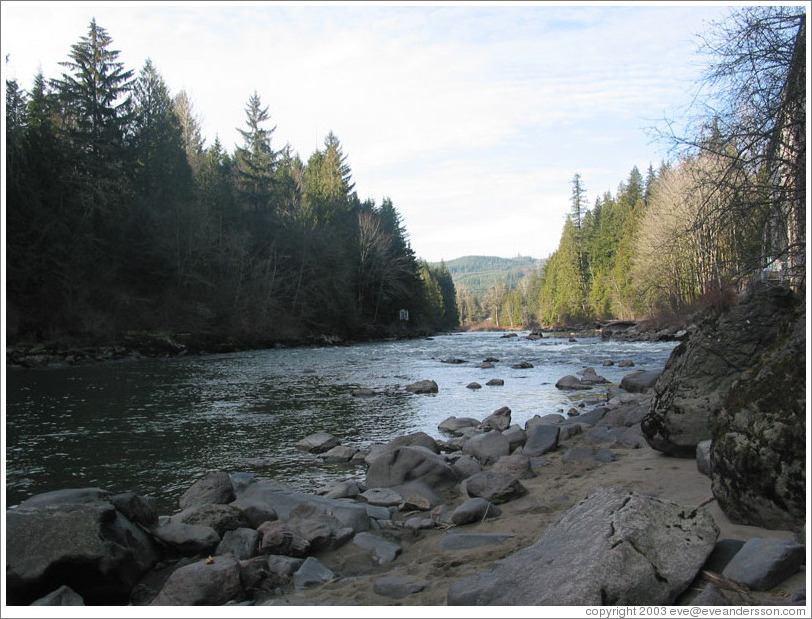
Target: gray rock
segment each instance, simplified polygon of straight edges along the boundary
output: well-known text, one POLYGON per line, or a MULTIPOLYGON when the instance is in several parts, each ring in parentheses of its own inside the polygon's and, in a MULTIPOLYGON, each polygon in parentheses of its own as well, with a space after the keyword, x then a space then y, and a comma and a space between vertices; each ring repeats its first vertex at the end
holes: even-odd
POLYGON ((153 529, 152 535, 157 539, 183 556, 194 556, 200 554, 208 554, 214 551, 222 539, 215 530, 208 526, 189 524, 177 522, 171 522, 153 529))
POLYGON ((559 444, 564 441, 568 440, 570 437, 575 436, 583 432, 583 426, 578 423, 568 423, 560 426, 559 439, 559 444))
POLYGON ((83 598, 68 586, 63 585, 43 597, 38 599, 31 603, 31 606, 84 606, 84 602, 83 598))
POLYGON ((797 572, 805 562, 805 553, 804 546, 792 540, 780 539, 750 538, 729 562, 722 572, 723 576, 757 591, 768 591, 797 572))
POLYGON ((180 568, 173 572, 151 604, 153 606, 219 606, 242 597, 243 593, 238 562, 233 556, 223 555, 203 560, 180 568))
POLYGON ((703 509, 690 508, 620 489, 599 489, 574 507, 548 529, 538 542, 499 561, 488 570, 454 582, 449 589, 447 599, 448 605, 520 605, 535 606, 558 605, 601 605, 672 604, 694 579, 711 551, 719 532, 713 518, 703 509))
POLYGON ((158 519, 157 504, 154 497, 143 496, 132 493, 126 493, 113 496, 111 500, 116 509, 121 513, 129 520, 135 524, 139 524, 148 529, 158 525, 158 519))
POLYGON ((498 431, 490 431, 472 437, 463 444, 463 452, 472 455, 484 465, 488 465, 494 463, 501 457, 510 453, 510 442, 498 431))
POLYGON ((417 394, 425 394, 438 393, 438 386, 436 382, 432 380, 422 380, 410 384, 405 387, 406 391, 417 394))
POLYGON ((581 375, 581 382, 586 385, 603 384, 610 382, 606 378, 597 374, 594 368, 588 367, 579 372, 581 375))
POLYGON ((8 603, 12 605, 28 604, 63 585, 69 586, 89 604, 119 604, 126 600, 132 587, 157 561, 157 553, 151 538, 139 527, 128 520, 108 500, 91 500, 97 489, 90 493, 84 493, 90 502, 54 504, 48 497, 32 497, 15 509, 6 511, 5 531, 6 571, 5 587, 8 603))
POLYGON ((731 601, 713 584, 709 583, 691 602, 690 606, 728 606, 732 605, 731 601))
POLYGON ((602 463, 609 463, 618 460, 618 458, 612 451, 607 448, 602 448, 597 451, 594 455, 595 460, 602 463))
POLYGON ((412 517, 404 520, 403 526, 407 529, 414 530, 418 530, 429 529, 434 528, 436 523, 432 519, 428 518, 418 517, 412 517))
POLYGON ((200 505, 209 504, 228 504, 236 498, 230 476, 226 472, 220 471, 208 472, 204 477, 192 484, 186 492, 180 497, 179 502, 180 509, 183 510, 200 505))
POLYGON ((611 429, 604 426, 594 426, 586 432, 584 439, 584 443, 592 445, 607 443, 613 444, 617 442, 622 433, 623 432, 613 428, 611 429))
POLYGON ((367 487, 390 487, 400 485, 409 481, 421 480, 433 488, 438 489, 453 487, 458 481, 457 474, 446 461, 444 457, 422 446, 403 446, 370 459, 367 471, 366 483, 367 487))
POLYGON ((621 388, 631 393, 645 393, 650 390, 653 389, 662 371, 638 370, 624 376, 620 383, 621 388))
POLYGON ((503 456, 494 464, 491 470, 498 473, 505 473, 517 479, 529 479, 536 476, 532 469, 530 458, 523 454, 510 454, 512 455, 503 456))
POLYGON ((292 509, 301 504, 311 504, 328 510, 343 526, 352 528, 355 532, 364 531, 369 528, 369 518, 363 505, 337 499, 333 499, 290 490, 280 489, 264 482, 258 482, 248 487, 241 496, 240 500, 252 500, 272 507, 280 520, 286 521, 289 517, 292 509))
POLYGON ((304 537, 294 528, 287 525, 287 523, 279 521, 263 523, 257 530, 261 536, 259 550, 263 554, 272 554, 285 555, 297 557, 303 557, 307 555, 310 545, 309 541, 304 537))
POLYGON ((255 529, 264 522, 276 520, 278 515, 269 502, 263 500, 259 497, 254 497, 244 495, 229 504, 230 507, 238 512, 251 528, 255 529))
POLYGON ((511 423, 511 410, 508 406, 503 406, 486 417, 481 424, 482 429, 490 429, 502 432, 510 427, 511 423))
POLYGON ((358 451, 357 447, 346 445, 338 445, 320 454, 320 458, 325 462, 330 463, 345 463, 350 461, 358 451))
POLYGON ((480 462, 470 455, 464 455, 454 460, 451 465, 453 469, 457 474, 460 479, 464 479, 482 470, 480 462))
POLYGON ((227 531, 250 526, 248 519, 238 510, 229 505, 212 504, 208 505, 196 505, 171 516, 170 522, 210 527, 215 530, 220 538, 227 531))
POLYGON ((500 544, 513 538, 513 535, 484 534, 472 534, 452 533, 448 532, 438 544, 438 548, 442 550, 466 550, 496 544, 500 544))
POLYGON ((298 590, 307 589, 320 586, 335 578, 335 573, 333 572, 314 557, 307 557, 300 568, 293 575, 294 588, 298 590))
POLYGON ((463 417, 459 418, 451 416, 438 425, 438 429, 449 434, 460 436, 462 435, 462 430, 469 427, 478 427, 481 422, 476 419, 469 417, 463 417))
MULTIPOLYGON (((805 320, 802 315, 797 330, 792 326, 804 309, 804 298, 786 289, 768 286, 754 286, 743 299, 720 312, 706 315, 688 339, 680 343, 673 351, 655 386, 656 396, 652 409, 642 422, 643 432, 651 447, 669 455, 694 458, 697 444, 704 440, 721 438, 727 431, 711 432, 711 422, 720 412, 733 383, 742 377, 742 373, 755 366, 766 351, 778 349, 782 332, 798 343, 798 354, 805 350, 805 320), (797 337, 790 334, 797 331, 797 337)), ((777 417, 796 417, 795 411, 800 407, 801 419, 805 418, 804 372, 805 364, 790 363, 776 373, 774 362, 764 367, 768 373, 772 367, 772 383, 782 382, 783 386, 774 392, 791 407, 777 417), (791 404, 793 392, 801 404, 791 404)), ((765 397, 766 382, 751 394, 733 393, 741 405, 727 406, 732 417, 761 400, 769 410, 774 405, 774 398, 765 397)), ((769 465, 770 492, 774 492, 775 465, 769 465)), ((753 481, 752 472, 740 472, 750 485, 753 481)), ((740 453, 755 453, 748 445, 740 453)), ((805 440, 799 440, 800 449, 804 450, 805 440)), ((741 469, 741 464, 734 464, 731 470, 741 469)), ((762 427, 774 427, 772 423, 764 423, 762 427)), ((714 444, 714 452, 720 444, 714 444)), ((730 439, 741 442, 738 437, 730 439)), ((785 407, 776 407, 783 412, 785 407)))
POLYGON ((256 556, 258 552, 260 540, 260 535, 256 530, 249 528, 238 528, 238 529, 227 531, 223 536, 215 551, 214 555, 223 555, 228 554, 233 556, 239 560, 249 559, 256 556))
POLYGON ((525 361, 524 361, 511 365, 512 370, 513 369, 530 369, 534 367, 532 363, 525 361))
POLYGON ((564 422, 565 418, 561 414, 552 413, 543 416, 535 415, 525 423, 525 431, 529 433, 536 425, 558 425, 564 422))
POLYGON ((429 583, 423 580, 419 580, 413 577, 407 576, 383 576, 373 580, 373 591, 378 595, 395 599, 399 599, 423 590, 429 583))
POLYGON ((526 442, 527 438, 527 434, 518 424, 514 424, 502 432, 503 436, 508 439, 509 447, 511 453, 518 448, 523 446, 526 442))
POLYGON ((717 541, 711 554, 703 567, 703 569, 720 574, 731 560, 741 549, 744 545, 745 541, 734 539, 723 539, 717 541))
POLYGON ((583 383, 578 377, 571 375, 566 375, 558 380, 555 385, 555 387, 561 390, 588 390, 593 388, 591 385, 583 383))
POLYGON ((527 431, 527 439, 522 449, 522 453, 529 457, 536 457, 554 450, 558 447, 559 442, 560 430, 560 426, 542 425, 537 425, 527 431))
POLYGON ((303 558, 280 555, 268 555, 267 562, 272 581, 271 585, 282 585, 287 584, 291 580, 294 573, 301 567, 304 562, 303 558))
POLYGON ((351 539, 354 534, 353 528, 344 526, 333 514, 331 510, 323 506, 310 503, 302 503, 292 508, 287 521, 287 526, 308 542, 308 550, 311 554, 327 550, 332 550, 339 547, 351 539))
POLYGON ((256 481, 256 478, 251 473, 243 472, 238 472, 229 474, 232 483, 232 487, 235 495, 241 494, 248 486, 256 481))
POLYGON ((503 386, 504 384, 504 379, 494 378, 486 382, 486 386, 503 386))
POLYGON ((594 458, 595 453, 592 448, 581 446, 573 446, 568 449, 562 457, 562 462, 576 462, 594 458))
POLYGON ((696 456, 697 468, 700 473, 708 477, 711 477, 711 470, 710 472, 711 460, 710 456, 711 450, 712 440, 709 439, 704 441, 700 441, 697 445, 696 456))
POLYGON ((347 480, 331 485, 323 494, 324 497, 333 499, 348 498, 354 498, 361 494, 364 490, 355 480, 347 480))
POLYGON ((263 556, 256 556, 254 557, 238 561, 238 566, 240 574, 240 581, 246 597, 252 599, 258 591, 262 589, 266 584, 271 574, 267 557, 263 556))
POLYGON ((340 440, 328 432, 320 431, 307 436, 296 443, 296 447, 301 450, 316 454, 321 454, 327 452, 340 444, 340 440))
POLYGON ((383 539, 375 535, 366 532, 357 534, 351 542, 360 548, 371 552, 376 562, 380 565, 392 562, 402 551, 402 547, 398 544, 383 539))
POLYGON ((589 411, 572 418, 571 420, 582 424, 595 425, 601 421, 609 411, 609 409, 603 406, 599 406, 589 411))
POLYGON ((368 504, 387 507, 400 505, 403 501, 403 497, 397 492, 389 488, 370 488, 360 495, 368 504))
POLYGON ((471 523, 481 522, 488 518, 493 518, 497 517, 501 514, 501 510, 489 501, 480 497, 469 498, 453 511, 451 515, 451 522, 457 525, 463 525, 471 523))
POLYGON ((466 384, 466 388, 473 390, 477 390, 482 388, 482 385, 476 382, 472 382, 467 385, 466 384))
POLYGON ((28 509, 42 507, 53 507, 67 505, 90 504, 100 502, 112 502, 112 493, 103 489, 95 488, 72 488, 52 491, 38 494, 28 498, 19 504, 18 508, 28 509))
MULTIPOLYGON (((807 502, 807 387, 809 380, 806 368, 808 349, 806 338, 806 315, 803 300, 794 295, 784 301, 794 307, 790 321, 787 308, 777 312, 768 330, 785 325, 771 345, 758 349, 758 359, 730 387, 717 414, 711 418, 712 447, 711 452, 711 472, 713 493, 725 514, 734 522, 767 528, 799 531, 805 526, 807 502)), ((767 322, 767 316, 758 316, 767 322)))
POLYGON ((469 497, 481 497, 495 504, 501 504, 521 497, 527 494, 527 489, 520 481, 509 475, 490 471, 482 471, 471 476, 463 482, 464 489, 469 497))

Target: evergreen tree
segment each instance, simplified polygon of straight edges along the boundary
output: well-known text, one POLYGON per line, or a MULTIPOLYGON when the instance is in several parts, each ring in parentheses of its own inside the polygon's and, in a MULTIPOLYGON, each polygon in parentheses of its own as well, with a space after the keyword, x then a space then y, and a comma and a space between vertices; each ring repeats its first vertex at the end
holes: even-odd
POLYGON ((277 163, 277 153, 272 149, 271 141, 275 126, 269 129, 263 127, 270 119, 267 106, 263 108, 259 94, 255 91, 249 98, 245 111, 247 129, 237 129, 243 138, 243 145, 237 148, 234 159, 238 195, 248 210, 256 214, 269 212, 273 207, 272 199, 274 186, 274 179, 277 163))

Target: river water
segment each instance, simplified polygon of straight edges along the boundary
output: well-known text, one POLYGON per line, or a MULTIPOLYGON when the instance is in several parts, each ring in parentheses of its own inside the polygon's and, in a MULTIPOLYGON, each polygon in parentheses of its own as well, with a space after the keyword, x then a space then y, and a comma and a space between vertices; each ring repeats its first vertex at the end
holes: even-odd
POLYGON ((605 387, 579 392, 561 392, 554 387, 556 380, 590 366, 616 386, 630 370, 663 368, 675 342, 626 342, 567 336, 528 340, 526 331, 511 338, 495 331, 441 335, 431 338, 319 348, 277 349, 194 357, 128 360, 101 364, 30 369, 8 368, 6 375, 6 506, 13 506, 33 494, 63 488, 100 487, 116 493, 133 492, 155 496, 161 514, 177 511, 177 499, 194 481, 208 471, 249 472, 262 479, 276 479, 308 493, 329 482, 355 476, 363 479, 363 466, 328 464, 295 448, 296 442, 318 430, 330 432, 345 444, 363 447, 418 430, 443 439, 437 425, 449 416, 483 418, 502 406, 511 407, 513 423, 522 425, 536 414, 563 413, 586 396, 603 396, 605 387), (438 382, 438 394, 418 395, 404 391, 406 385, 425 378, 438 382), (491 370, 475 367, 488 356, 499 360, 491 370), (352 393, 359 388, 373 389, 377 395, 360 397, 352 393), (492 377, 504 379, 504 386, 485 386, 492 377), (634 368, 619 368, 618 360, 633 360, 634 368), (533 368, 512 369, 519 362, 529 362, 533 368), (471 382, 481 383, 482 389, 468 389, 471 382), (448 359, 463 359, 465 363, 443 363, 448 359), (615 361, 614 366, 602 366, 605 360, 615 361))

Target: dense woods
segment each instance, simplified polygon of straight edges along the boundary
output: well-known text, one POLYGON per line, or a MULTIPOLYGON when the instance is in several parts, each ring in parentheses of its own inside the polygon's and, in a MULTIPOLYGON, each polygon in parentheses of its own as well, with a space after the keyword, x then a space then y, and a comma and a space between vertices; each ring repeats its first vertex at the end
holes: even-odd
POLYGON ((185 334, 201 343, 260 346, 283 341, 411 335, 477 324, 505 327, 552 326, 685 313, 694 307, 721 304, 754 277, 777 278, 797 289, 805 288, 806 122, 806 18, 804 6, 743 7, 703 36, 702 49, 710 58, 689 126, 679 133, 669 125, 662 133, 675 156, 643 171, 634 166, 613 193, 606 191, 591 205, 586 202, 587 179, 575 172, 571 182, 570 202, 558 248, 544 260, 504 265, 505 259, 470 257, 452 264, 430 264, 415 257, 399 213, 390 199, 358 199, 348 157, 332 131, 305 162, 290 144, 275 145, 272 115, 257 91, 247 96, 240 132, 243 142, 230 153, 219 140, 206 146, 193 102, 184 91, 173 94, 150 59, 137 73, 119 63, 109 34, 94 21, 63 63, 63 74, 50 78, 37 74, 30 92, 6 81, 7 325, 8 341, 113 341, 129 332, 185 334))
POLYGON ((805 289, 806 143, 806 40, 804 7, 744 7, 703 35, 701 49, 710 59, 696 102, 691 124, 680 134, 670 126, 660 135, 672 146, 675 158, 642 172, 635 166, 613 194, 606 192, 590 207, 585 202, 586 180, 576 173, 571 182, 570 207, 557 250, 548 258, 543 272, 524 278, 518 285, 494 284, 481 299, 459 290, 464 325, 486 318, 495 326, 534 325, 547 326, 585 324, 598 319, 678 316, 698 307, 719 307, 755 278, 775 279, 796 289, 805 289))
POLYGON ((110 35, 93 19, 85 35, 71 49, 60 76, 37 75, 29 92, 13 81, 6 81, 7 162, 7 332, 9 341, 111 342, 133 331, 182 335, 201 345, 257 346, 322 338, 360 338, 417 334, 457 326, 454 284, 447 272, 417 259, 400 216, 391 200, 358 199, 348 159, 337 136, 329 132, 322 146, 304 162, 290 145, 276 146, 271 115, 258 92, 249 93, 242 118, 234 112, 243 142, 230 153, 218 139, 206 146, 191 98, 183 91, 173 94, 150 59, 137 73, 120 63, 110 35))

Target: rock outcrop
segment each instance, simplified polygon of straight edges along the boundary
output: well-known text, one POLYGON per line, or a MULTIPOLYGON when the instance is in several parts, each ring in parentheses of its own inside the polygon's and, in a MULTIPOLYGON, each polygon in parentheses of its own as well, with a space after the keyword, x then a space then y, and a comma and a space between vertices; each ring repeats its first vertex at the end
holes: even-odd
POLYGON ((532 546, 517 552, 498 562, 489 570, 454 582, 449 588, 447 601, 449 605, 604 605, 671 604, 690 585, 712 551, 718 536, 718 528, 710 515, 699 508, 691 510, 677 504, 619 489, 598 489, 561 518, 532 546))
POLYGON ((806 364, 805 312, 801 310, 787 331, 778 335, 778 343, 763 352, 761 358, 734 383, 723 401, 720 412, 713 418, 710 466, 713 492, 721 507, 732 521, 773 529, 801 530, 805 523, 806 497, 806 364))
POLYGON ((718 415, 731 388, 746 370, 756 365, 763 352, 774 348, 780 337, 795 318, 798 306, 804 300, 790 290, 758 285, 737 303, 700 323, 691 337, 675 348, 655 386, 656 396, 651 410, 641 423, 643 433, 651 447, 669 455, 695 458, 697 443, 712 438, 711 429, 712 419, 718 415))

